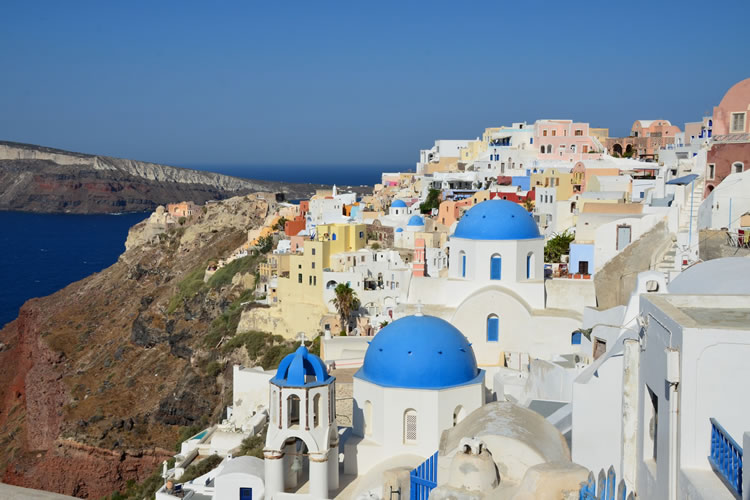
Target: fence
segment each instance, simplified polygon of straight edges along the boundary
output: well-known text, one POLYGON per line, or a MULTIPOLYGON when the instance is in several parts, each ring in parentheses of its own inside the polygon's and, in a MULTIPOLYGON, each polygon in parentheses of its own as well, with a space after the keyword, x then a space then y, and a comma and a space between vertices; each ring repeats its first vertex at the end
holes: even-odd
POLYGON ((438 451, 421 464, 410 473, 410 500, 427 500, 431 491, 437 486, 437 477, 438 451))
POLYGON ((731 490, 738 498, 742 498, 743 450, 726 431, 714 418, 710 418, 711 428, 711 444, 709 460, 712 467, 731 490))
POLYGON ((579 500, 635 500, 636 497, 634 493, 627 494, 627 489, 623 479, 620 480, 618 485, 614 469, 611 465, 606 475, 604 470, 599 470, 598 481, 590 471, 588 480, 582 484, 579 494, 579 500))

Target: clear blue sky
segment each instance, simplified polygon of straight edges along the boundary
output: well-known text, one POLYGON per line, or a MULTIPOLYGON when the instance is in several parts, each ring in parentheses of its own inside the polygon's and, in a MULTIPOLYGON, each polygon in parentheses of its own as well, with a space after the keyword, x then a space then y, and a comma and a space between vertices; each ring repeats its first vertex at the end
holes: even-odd
POLYGON ((485 127, 541 118, 571 118, 611 129, 614 134, 625 134, 635 119, 666 118, 679 125, 702 118, 734 83, 750 76, 749 1, 543 2, 534 1, 454 2, 371 1, 143 2, 3 1, 0 37, 0 138, 82 151, 179 165, 238 164, 385 165, 413 166, 420 150, 440 138, 475 138, 485 127))

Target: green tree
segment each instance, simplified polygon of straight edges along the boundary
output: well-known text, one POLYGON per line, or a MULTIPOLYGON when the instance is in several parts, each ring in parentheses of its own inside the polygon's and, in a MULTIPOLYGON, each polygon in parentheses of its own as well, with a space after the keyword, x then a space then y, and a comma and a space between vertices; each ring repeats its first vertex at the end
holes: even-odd
POLYGON ((349 319, 353 311, 359 310, 360 302, 354 290, 350 287, 348 283, 342 283, 337 285, 334 291, 335 296, 331 301, 338 311, 342 326, 345 331, 349 332, 349 319))
POLYGON ((556 234, 547 241, 544 251, 545 262, 552 263, 560 262, 562 255, 569 254, 570 243, 575 239, 575 235, 566 230, 562 233, 556 234))
POLYGON ((274 241, 272 235, 267 236, 259 237, 256 247, 259 253, 264 254, 269 252, 273 249, 274 241))
POLYGON ((433 208, 438 208, 440 204, 440 190, 431 188, 428 193, 426 200, 420 204, 420 212, 423 214, 430 214, 433 208))
POLYGON ((523 204, 525 209, 529 212, 532 212, 534 208, 534 204, 532 200, 531 199, 527 197, 523 204))
POLYGON ((274 230, 275 229, 279 231, 284 231, 286 222, 287 221, 285 217, 281 217, 274 226, 274 230))

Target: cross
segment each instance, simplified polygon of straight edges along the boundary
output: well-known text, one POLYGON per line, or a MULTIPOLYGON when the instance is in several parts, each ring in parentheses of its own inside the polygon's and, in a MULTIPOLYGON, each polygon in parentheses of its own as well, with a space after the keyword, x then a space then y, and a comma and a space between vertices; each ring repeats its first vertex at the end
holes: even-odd
POLYGON ((415 306, 417 311, 416 314, 416 316, 423 316, 423 309, 424 305, 422 303, 420 299, 415 306))
POLYGON ((301 345, 304 345, 306 340, 306 337, 304 332, 300 332, 298 335, 298 337, 301 343, 301 345))

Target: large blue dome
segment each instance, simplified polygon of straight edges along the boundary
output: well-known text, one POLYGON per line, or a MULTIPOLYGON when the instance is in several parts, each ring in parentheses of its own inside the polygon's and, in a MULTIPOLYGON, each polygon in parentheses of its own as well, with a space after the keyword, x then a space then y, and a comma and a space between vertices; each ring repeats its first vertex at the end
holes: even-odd
POLYGON ((474 381, 484 373, 478 369, 475 356, 471 345, 463 334, 447 321, 431 316, 414 315, 399 319, 388 325, 375 335, 367 350, 362 368, 354 376, 381 386, 403 388, 438 389, 461 385, 474 381))
POLYGON ((406 208, 407 206, 405 202, 399 199, 396 199, 391 205, 392 208, 406 208))
POLYGON ((301 387, 306 386, 326 384, 332 381, 333 377, 329 374, 323 361, 317 356, 308 352, 306 346, 300 346, 295 352, 284 357, 279 366, 276 374, 271 381, 277 385, 282 386, 301 387))
POLYGON ((412 215, 409 220, 407 224, 409 226, 422 226, 425 224, 424 220, 421 216, 417 215, 412 215))
POLYGON ((515 240, 537 238, 541 237, 538 228, 531 214, 518 204, 505 200, 494 199, 479 203, 466 212, 457 224, 454 237, 478 240, 515 240))

